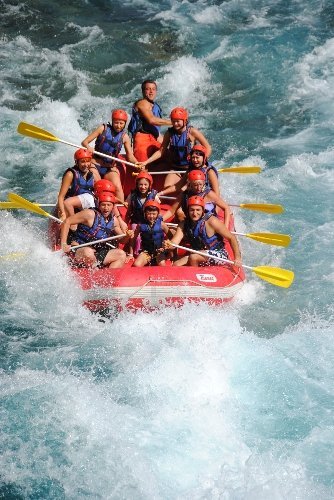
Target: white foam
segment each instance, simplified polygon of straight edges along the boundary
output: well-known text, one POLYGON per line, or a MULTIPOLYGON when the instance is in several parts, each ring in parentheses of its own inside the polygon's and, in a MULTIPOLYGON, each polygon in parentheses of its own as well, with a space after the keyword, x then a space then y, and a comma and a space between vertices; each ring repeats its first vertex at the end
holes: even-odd
POLYGON ((202 59, 189 56, 183 56, 166 65, 164 69, 164 75, 161 81, 161 87, 164 92, 170 92, 173 96, 172 107, 181 105, 185 107, 195 107, 206 102, 207 86, 211 78, 209 68, 202 59), (177 101, 174 99, 177 95, 177 101))
POLYGON ((290 88, 291 92, 291 98, 298 101, 302 101, 304 107, 308 106, 319 111, 326 117, 332 121, 333 111, 333 106, 334 88, 333 84, 334 78, 334 61, 333 57, 334 45, 334 38, 326 41, 322 46, 316 47, 313 51, 302 58, 302 60, 295 64, 294 68, 296 73, 295 78, 296 83, 293 83, 290 88))
MULTIPOLYGON (((70 351, 49 348, 25 355, 25 366, 3 377, 1 393, 21 413, 5 414, 5 428, 9 431, 11 421, 16 427, 15 450, 9 447, 0 459, 4 480, 24 484, 27 477, 38 479, 47 475, 60 483, 69 497, 79 496, 79 485, 90 495, 107 497, 113 492, 128 498, 131 489, 131 497, 212 498, 224 492, 231 497, 267 499, 268 490, 280 498, 293 491, 294 498, 329 498, 329 489, 315 478, 328 477, 331 458, 328 447, 332 434, 325 426, 317 430, 319 412, 326 413, 326 406, 316 405, 320 399, 329 403, 332 388, 328 381, 332 375, 330 325, 311 316, 302 318, 299 324, 275 339, 261 339, 242 329, 233 310, 227 309, 208 312, 206 306, 188 306, 181 310, 167 310, 150 315, 139 313, 134 317, 126 313, 112 325, 100 325, 100 331, 88 322, 86 328, 95 330, 96 335, 82 342, 84 328, 71 334, 77 345, 70 351), (325 471, 318 468, 318 456, 309 453, 314 447, 323 452, 325 471), (48 370, 37 369, 47 363, 48 370), (37 461, 40 465, 38 472, 34 466, 37 461)), ((44 337, 52 339, 51 332, 45 332, 44 337)))
POLYGON ((220 7, 216 5, 214 5, 201 9, 193 14, 192 16, 193 18, 197 23, 206 25, 217 24, 221 23, 221 22, 223 18, 223 13, 220 7))

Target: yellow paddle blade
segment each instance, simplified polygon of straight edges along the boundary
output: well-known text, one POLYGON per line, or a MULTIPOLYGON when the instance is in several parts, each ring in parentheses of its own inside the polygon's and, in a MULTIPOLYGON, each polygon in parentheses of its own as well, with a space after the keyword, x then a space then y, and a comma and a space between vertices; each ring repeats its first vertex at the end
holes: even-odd
POLYGON ((279 214, 283 212, 284 210, 283 206, 279 205, 271 204, 257 204, 253 203, 249 204, 244 203, 239 205, 237 205, 241 208, 258 211, 274 214, 279 214))
POLYGON ((230 173, 249 174, 253 174, 260 173, 262 169, 258 166, 236 166, 234 167, 224 168, 218 169, 219 174, 220 173, 230 173))
POLYGON ((37 205, 33 203, 14 193, 9 193, 8 195, 8 199, 12 202, 17 205, 18 208, 20 208, 42 215, 46 217, 50 217, 50 214, 45 211, 37 205))
POLYGON ((16 204, 18 203, 8 202, 0 202, 0 210, 2 210, 17 209, 21 207, 16 204))
POLYGON ((286 288, 290 287, 294 279, 294 274, 292 271, 280 268, 271 267, 267 266, 252 267, 252 271, 256 273, 259 277, 268 282, 274 285, 281 287, 286 288))
POLYGON ((6 255, 0 256, 0 261, 3 260, 15 260, 23 257, 27 255, 26 253, 20 252, 13 252, 6 255))
POLYGON ((291 237, 290 236, 285 234, 269 233, 250 233, 246 234, 246 236, 252 239, 263 243, 266 244, 285 247, 289 246, 289 245, 291 241, 291 237))
POLYGON ((24 122, 20 122, 17 128, 17 132, 23 135, 37 139, 41 140, 50 141, 59 141, 59 139, 55 136, 49 132, 41 128, 31 124, 24 122))

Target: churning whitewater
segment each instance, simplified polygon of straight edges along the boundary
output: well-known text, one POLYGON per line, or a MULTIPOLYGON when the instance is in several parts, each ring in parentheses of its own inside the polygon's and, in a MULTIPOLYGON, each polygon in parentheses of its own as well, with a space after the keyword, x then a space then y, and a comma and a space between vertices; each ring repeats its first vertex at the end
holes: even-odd
POLYGON ((83 293, 62 257, 48 248, 46 219, 28 211, 0 211, 0 404, 0 498, 17 499, 53 498, 150 499, 332 499, 334 494, 333 361, 333 244, 334 82, 333 35, 334 12, 331 2, 254 0, 208 1, 143 0, 58 2, 1 0, 1 32, 0 135, 2 158, 0 181, 1 202, 10 191, 40 203, 55 203, 63 172, 73 164, 73 147, 34 140, 15 133, 19 121, 35 124, 68 141, 79 144, 98 125, 109 120, 111 108, 123 108, 130 112, 133 102, 140 97, 140 83, 146 78, 156 79, 164 117, 177 105, 188 108, 192 124, 203 132, 212 145, 215 166, 260 165, 260 175, 219 175, 222 196, 230 203, 281 203, 286 210, 280 216, 234 208, 237 232, 282 232, 293 237, 289 248, 264 245, 246 238, 240 239, 244 263, 251 266, 265 265, 293 269, 296 276, 291 289, 275 288, 247 270, 247 281, 232 303, 217 309, 195 305, 134 314, 127 312, 105 319, 91 314, 82 306, 83 293))

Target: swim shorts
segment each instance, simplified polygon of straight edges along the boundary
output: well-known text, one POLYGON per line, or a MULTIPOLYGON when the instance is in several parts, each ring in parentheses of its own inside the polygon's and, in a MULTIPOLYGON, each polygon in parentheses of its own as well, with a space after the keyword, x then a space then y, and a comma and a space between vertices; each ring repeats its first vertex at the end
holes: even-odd
POLYGON ((78 195, 78 197, 80 200, 82 207, 82 209, 95 208, 95 203, 93 195, 89 193, 85 193, 78 195))

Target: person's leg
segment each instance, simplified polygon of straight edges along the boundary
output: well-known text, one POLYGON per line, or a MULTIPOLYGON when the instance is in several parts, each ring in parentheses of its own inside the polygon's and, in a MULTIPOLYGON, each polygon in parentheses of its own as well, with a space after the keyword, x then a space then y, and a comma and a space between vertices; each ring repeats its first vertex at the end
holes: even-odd
POLYGON ((162 253, 158 253, 156 257, 156 262, 158 266, 165 266, 166 264, 166 256, 165 252, 160 252, 162 253))
POLYGON ((209 259, 207 258, 197 254, 190 254, 189 257, 188 265, 197 267, 202 263, 206 262, 209 259))
POLYGON ((188 255, 181 257, 174 260, 173 265, 178 267, 188 265, 189 257, 188 255))
POLYGON ((79 196, 74 196, 68 198, 64 200, 64 205, 66 216, 67 217, 74 215, 75 211, 75 209, 82 209, 82 204, 80 199, 79 196))
POLYGON ((75 253, 75 261, 78 263, 83 264, 88 267, 89 267, 93 266, 96 262, 95 252, 93 248, 87 247, 86 247, 78 249, 75 253))
POLYGON ((151 256, 146 252, 141 252, 136 259, 133 264, 133 267, 143 267, 147 265, 151 260, 151 256))
POLYGON ((112 249, 114 250, 110 250, 103 261, 103 265, 104 267, 115 268, 122 268, 125 263, 126 258, 126 254, 123 250, 119 249, 112 249))
POLYGON ((180 179, 182 174, 181 174, 169 173, 171 174, 167 174, 164 183, 164 188, 175 185, 180 179))
POLYGON ((121 184, 120 175, 117 169, 115 168, 111 170, 104 176, 104 179, 106 179, 110 181, 114 184, 116 192, 116 197, 122 202, 124 202, 124 194, 123 189, 121 184))

